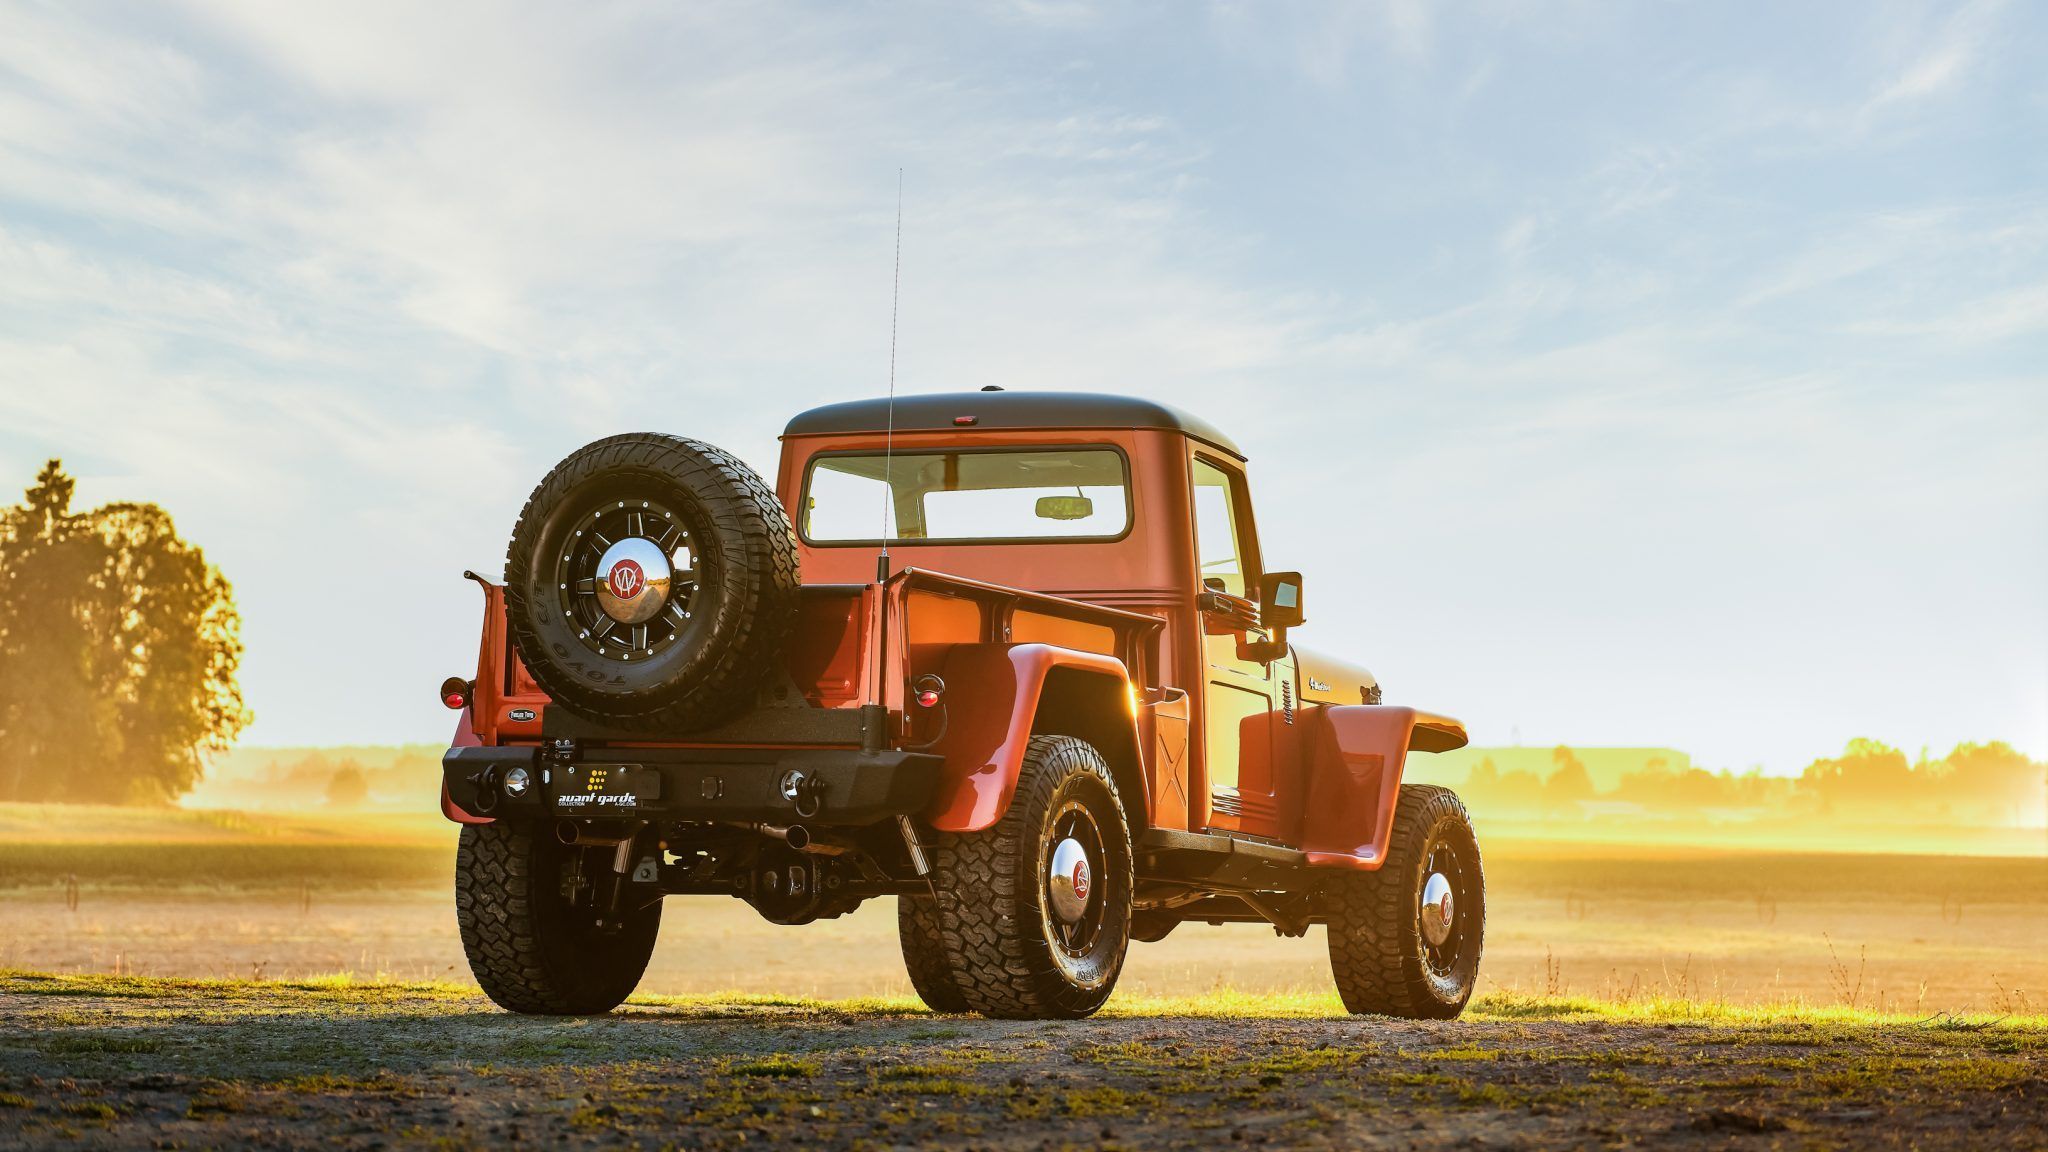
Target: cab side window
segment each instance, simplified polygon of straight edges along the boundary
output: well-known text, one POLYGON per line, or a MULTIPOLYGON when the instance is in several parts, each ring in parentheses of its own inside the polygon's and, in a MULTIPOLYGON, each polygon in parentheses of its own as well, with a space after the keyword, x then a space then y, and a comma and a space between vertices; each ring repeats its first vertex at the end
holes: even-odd
POLYGON ((1197 553, 1201 578, 1205 587, 1240 597, 1246 596, 1246 583, 1235 506, 1232 478, 1214 465, 1198 457, 1193 462, 1193 500, 1197 553))

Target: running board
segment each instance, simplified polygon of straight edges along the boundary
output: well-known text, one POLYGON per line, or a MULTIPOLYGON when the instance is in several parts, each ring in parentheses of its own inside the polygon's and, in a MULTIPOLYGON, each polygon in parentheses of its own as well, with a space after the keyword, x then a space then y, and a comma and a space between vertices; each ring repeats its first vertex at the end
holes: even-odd
POLYGON ((1168 829, 1149 829, 1138 840, 1138 871, 1141 879, 1196 884, 1200 886, 1258 891, 1283 890, 1300 886, 1307 863, 1305 854, 1297 850, 1223 834, 1190 832, 1168 829))

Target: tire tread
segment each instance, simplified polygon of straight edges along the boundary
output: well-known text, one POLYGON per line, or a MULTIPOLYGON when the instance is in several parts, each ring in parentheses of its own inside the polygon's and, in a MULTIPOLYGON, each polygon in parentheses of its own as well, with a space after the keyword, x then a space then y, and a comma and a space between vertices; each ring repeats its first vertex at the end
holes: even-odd
MULTIPOLYGON (((940 935, 957 988, 966 1006, 985 1016, 1010 1019, 1066 1019, 1086 1016, 1097 1010, 1115 984, 1115 972, 1101 990, 1074 988, 1043 951, 1037 919, 1019 914, 1029 901, 1019 889, 1023 854, 1037 851, 1037 818, 1071 772, 1089 772, 1107 790, 1116 814, 1116 826, 1101 831, 1121 838, 1128 868, 1130 833, 1122 802, 1106 763, 1094 748, 1073 736, 1031 736, 1015 794, 1001 820, 981 832, 937 834, 932 859, 940 935)), ((1126 939, 1118 947, 1127 948, 1128 908, 1122 918, 1126 939)), ((1128 880, 1120 888, 1128 900, 1128 880)))
POLYGON ((935 1012, 954 1014, 968 1012, 969 1006, 954 977, 941 935, 936 896, 898 896, 898 917, 899 939, 906 968, 913 987, 920 999, 935 1012))
MULTIPOLYGON (((1333 974, 1342 1001, 1350 1012, 1416 1019, 1451 1019, 1463 1011, 1464 998, 1450 1004, 1434 995, 1423 973, 1415 917, 1416 894, 1412 875, 1431 829, 1448 816, 1470 829, 1469 814, 1451 789, 1431 785, 1403 784, 1400 790, 1387 860, 1378 872, 1339 875, 1320 893, 1328 916, 1328 941, 1333 974)), ((1479 909, 1483 947, 1483 897, 1479 909)), ((1476 879, 1483 894, 1482 870, 1476 879)))
POLYGON ((583 1015, 607 1012, 628 997, 644 971, 658 926, 659 905, 650 910, 654 925, 639 924, 612 942, 613 946, 578 972, 567 972, 550 955, 548 932, 561 927, 539 904, 556 896, 544 887, 555 879, 535 868, 534 829, 500 823, 463 826, 454 870, 458 930, 471 971, 488 997, 511 1012, 539 1015, 583 1015))

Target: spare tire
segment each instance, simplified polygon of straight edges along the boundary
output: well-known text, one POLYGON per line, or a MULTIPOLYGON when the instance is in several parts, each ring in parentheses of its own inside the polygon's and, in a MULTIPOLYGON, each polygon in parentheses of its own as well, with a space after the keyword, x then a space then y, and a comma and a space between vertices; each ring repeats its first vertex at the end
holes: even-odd
POLYGON ((506 606, 513 640, 532 677, 558 704, 591 721, 644 732, 688 731, 716 724, 753 704, 764 674, 777 667, 797 611, 800 580, 796 537, 772 489, 745 463, 715 446, 676 436, 640 433, 610 437, 577 450, 553 469, 530 496, 513 531, 506 558, 506 606))

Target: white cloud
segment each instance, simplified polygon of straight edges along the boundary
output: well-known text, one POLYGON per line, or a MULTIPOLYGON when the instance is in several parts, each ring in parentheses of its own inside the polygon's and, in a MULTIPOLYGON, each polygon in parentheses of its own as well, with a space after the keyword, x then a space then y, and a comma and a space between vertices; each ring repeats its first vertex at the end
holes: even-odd
POLYGON ((1944 95, 1965 83, 1984 54, 1996 30, 1997 18, 2005 7, 2004 0, 1975 0, 1958 8, 1923 40, 1916 35, 1904 63, 1870 98, 1862 110, 1865 118, 1898 106, 1915 104, 1944 95))

